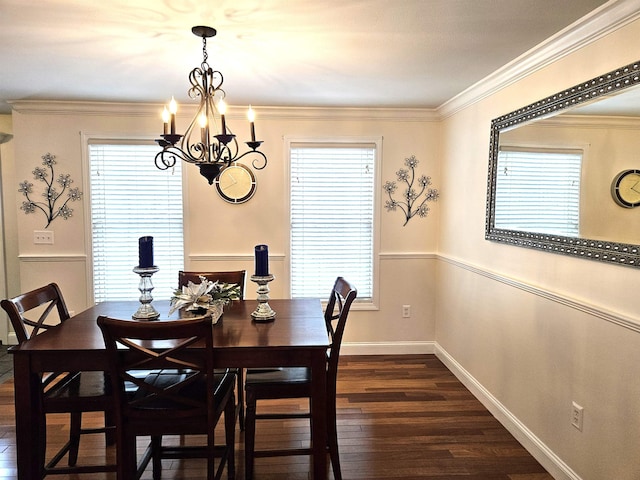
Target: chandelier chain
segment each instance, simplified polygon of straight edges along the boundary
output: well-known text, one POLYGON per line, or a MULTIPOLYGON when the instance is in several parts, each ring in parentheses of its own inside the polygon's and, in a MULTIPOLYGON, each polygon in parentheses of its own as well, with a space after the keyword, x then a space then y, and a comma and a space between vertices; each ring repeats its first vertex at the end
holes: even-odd
POLYGON ((206 37, 204 36, 202 37, 203 41, 203 46, 202 51, 203 49, 203 58, 202 67, 203 71, 206 71, 208 67, 208 61, 207 63, 208 57, 208 53, 206 47, 206 37))

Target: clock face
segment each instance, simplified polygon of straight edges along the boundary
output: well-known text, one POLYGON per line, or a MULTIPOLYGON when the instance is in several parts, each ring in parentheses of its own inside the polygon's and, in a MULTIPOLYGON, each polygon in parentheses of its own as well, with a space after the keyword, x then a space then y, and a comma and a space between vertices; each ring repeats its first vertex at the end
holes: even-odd
POLYGON ((640 170, 632 169, 620 172, 614 179, 611 186, 611 192, 614 199, 618 205, 627 208, 632 208, 640 206, 640 170))
POLYGON ((242 203, 247 201, 254 195, 256 188, 256 180, 251 170, 243 164, 233 164, 223 169, 215 181, 216 188, 220 196, 226 201, 230 203, 242 203))

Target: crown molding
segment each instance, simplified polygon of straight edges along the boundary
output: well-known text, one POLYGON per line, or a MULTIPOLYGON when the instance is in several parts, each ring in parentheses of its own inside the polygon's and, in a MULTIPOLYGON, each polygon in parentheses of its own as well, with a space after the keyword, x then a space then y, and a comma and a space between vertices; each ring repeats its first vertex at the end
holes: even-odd
POLYGON ((631 129, 635 130, 640 129, 640 117, 620 116, 592 115, 570 115, 564 114, 538 121, 535 125, 538 127, 568 127, 602 129, 631 129))
MULTIPOLYGON (((377 121, 436 122, 440 120, 440 116, 435 109, 423 108, 350 108, 328 107, 296 107, 254 106, 261 118, 269 118, 281 120, 330 120, 337 121, 342 120, 377 121)), ((111 116, 160 117, 164 105, 157 103, 132 103, 44 100, 15 100, 9 102, 13 111, 22 114, 111 116)), ((196 114, 197 105, 193 104, 181 105, 178 118, 191 118, 196 114)), ((247 106, 233 106, 233 111, 227 114, 228 118, 244 117, 247 106)))
POLYGON ((640 18, 640 0, 611 0, 608 2, 497 70, 446 102, 436 109, 443 119, 453 115, 458 112, 512 84, 553 63, 579 49, 584 47, 640 18))
POLYGON ((14 100, 6 102, 11 106, 12 111, 22 114, 59 115, 70 115, 109 116, 114 115, 142 117, 143 116, 160 116, 163 108, 161 104, 114 102, 65 101, 58 100, 14 100))

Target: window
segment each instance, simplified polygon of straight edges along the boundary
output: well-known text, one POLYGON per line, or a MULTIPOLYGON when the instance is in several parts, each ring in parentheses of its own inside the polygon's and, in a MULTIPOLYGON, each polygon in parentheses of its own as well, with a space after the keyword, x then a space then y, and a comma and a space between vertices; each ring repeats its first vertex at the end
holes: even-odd
POLYGON ((495 228, 575 236, 579 235, 579 203, 582 151, 554 149, 532 149, 517 147, 502 147, 498 156, 497 171, 495 215, 495 228))
POLYGON ((169 299, 177 284, 178 272, 183 266, 183 217, 181 164, 177 163, 174 171, 161 171, 155 167, 154 158, 159 148, 151 143, 89 143, 93 269, 94 298, 96 302, 108 300, 137 300, 140 295, 138 288, 139 278, 132 270, 138 263, 138 238, 147 235, 154 236, 154 262, 160 270, 152 277, 154 288, 152 294, 155 299, 169 299))
POLYGON ((290 195, 290 269, 291 297, 325 297, 337 276, 343 276, 358 288, 358 301, 374 302, 376 240, 376 209, 377 155, 380 150, 378 141, 361 143, 321 143, 293 142, 289 143, 291 188, 290 195))

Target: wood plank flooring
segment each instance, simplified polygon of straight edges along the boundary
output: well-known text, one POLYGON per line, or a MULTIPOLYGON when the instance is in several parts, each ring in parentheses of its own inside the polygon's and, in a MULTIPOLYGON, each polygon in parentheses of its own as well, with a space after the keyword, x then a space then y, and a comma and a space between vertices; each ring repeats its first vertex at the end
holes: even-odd
MULTIPOLYGON (((553 480, 534 458, 508 433, 434 355, 405 355, 341 357, 338 379, 338 431, 343 476, 345 480, 369 479, 406 480, 553 480)), ((16 478, 13 382, 10 378, 0 386, 0 480, 16 478)), ((309 480, 310 464, 308 457, 256 458, 254 480, 309 480)), ((302 445, 309 440, 309 429, 304 420, 263 422, 258 424, 256 446, 302 445)), ((163 479, 189 479, 204 478, 205 466, 201 460, 175 460, 164 463, 163 479)), ((99 462, 105 459, 104 436, 82 439, 80 456, 82 462, 99 462)), ((48 421, 48 441, 53 447, 61 445, 67 437, 67 417, 60 415, 48 421)), ((242 435, 238 429, 236 451, 237 480, 244 478, 242 435)), ((307 407, 303 401, 277 401, 267 406, 272 410, 307 407)), ((86 476, 55 476, 60 480, 87 478, 98 480, 115 479, 115 474, 94 474, 86 476)), ((98 425, 102 420, 99 415, 86 415, 84 421, 98 425)), ((106 449, 106 459, 114 460, 114 447, 106 449)), ((151 479, 149 468, 143 478, 151 479)), ((145 444, 141 439, 139 444, 141 451, 145 444)))

